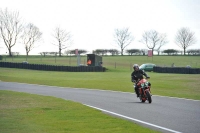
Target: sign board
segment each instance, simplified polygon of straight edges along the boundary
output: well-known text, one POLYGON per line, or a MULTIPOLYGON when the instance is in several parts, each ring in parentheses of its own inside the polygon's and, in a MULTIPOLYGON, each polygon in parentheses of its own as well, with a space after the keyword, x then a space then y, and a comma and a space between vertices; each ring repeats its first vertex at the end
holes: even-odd
POLYGON ((148 57, 152 57, 152 50, 148 50, 148 57))
POLYGON ((75 49, 75 54, 78 55, 78 49, 75 49))

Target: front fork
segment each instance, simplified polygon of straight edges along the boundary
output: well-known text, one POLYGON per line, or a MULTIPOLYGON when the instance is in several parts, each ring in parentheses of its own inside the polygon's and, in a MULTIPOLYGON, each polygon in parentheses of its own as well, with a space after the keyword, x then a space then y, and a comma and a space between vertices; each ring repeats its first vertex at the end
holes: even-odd
POLYGON ((145 95, 143 96, 146 97, 146 93, 147 89, 151 94, 150 89, 151 88, 146 89, 142 88, 139 89, 141 95, 145 95))

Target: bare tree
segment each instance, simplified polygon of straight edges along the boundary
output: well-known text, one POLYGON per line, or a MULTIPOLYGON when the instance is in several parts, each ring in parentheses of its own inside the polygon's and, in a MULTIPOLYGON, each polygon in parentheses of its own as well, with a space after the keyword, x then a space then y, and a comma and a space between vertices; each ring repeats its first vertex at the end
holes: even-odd
POLYGON ((123 28, 125 29, 116 29, 115 32, 114 37, 115 41, 120 48, 121 50, 121 55, 123 55, 125 47, 126 48, 129 44, 130 46, 130 44, 134 39, 135 38, 131 35, 131 31, 130 33, 128 28, 123 28))
POLYGON ((103 55, 101 56, 107 55, 108 51, 107 49, 97 49, 93 51, 93 53, 99 55, 103 55))
POLYGON ((35 42, 40 41, 40 40, 42 36, 42 34, 39 30, 39 28, 30 23, 23 28, 23 32, 21 37, 24 45, 25 45, 26 54, 28 57, 29 52, 35 47, 35 44, 34 46, 35 42))
POLYGON ((53 44, 59 47, 59 53, 58 51, 59 55, 59 56, 63 55, 61 54, 62 50, 68 48, 70 45, 71 47, 72 42, 71 44, 71 36, 70 32, 66 32, 66 31, 58 27, 57 27, 54 32, 53 36, 55 37, 56 41, 57 42, 53 44))
POLYGON ((49 53, 47 52, 40 52, 39 54, 44 56, 44 57, 49 53))
POLYGON ((140 55, 141 53, 142 52, 138 49, 127 49, 126 52, 127 53, 130 55, 135 55, 133 54, 137 55, 140 55))
POLYGON ((162 52, 167 54, 170 55, 177 55, 180 51, 173 49, 165 49, 167 50, 163 50, 162 52))
POLYGON ((160 50, 161 47, 167 43, 166 36, 166 34, 161 34, 154 30, 149 30, 151 31, 145 31, 142 36, 142 38, 140 42, 141 42, 147 46, 148 48, 152 50, 152 55, 154 51, 154 49, 155 51, 157 47, 157 51, 160 50))
POLYGON ((0 13, 0 30, 1 38, 3 39, 4 43, 6 46, 9 52, 9 56, 12 56, 12 53, 11 49, 16 43, 19 35, 22 30, 22 24, 20 23, 19 14, 18 12, 9 12, 6 7, 6 9, 3 11, 1 8, 0 13))
MULTIPOLYGON (((87 53, 87 50, 82 49, 78 49, 78 54, 81 54, 79 55, 87 53)), ((75 48, 74 50, 66 51, 65 50, 65 54, 68 54, 69 52, 75 54, 76 52, 75 48)))
POLYGON ((200 49, 189 49, 191 50, 187 50, 189 56, 190 55, 200 55, 200 49))
POLYGON ((158 44, 158 48, 157 46, 156 51, 158 52, 158 56, 159 55, 161 51, 160 52, 161 47, 165 45, 167 43, 168 43, 167 39, 167 35, 165 34, 161 34, 160 36, 160 40, 158 44))
POLYGON ((108 54, 109 52, 112 56, 120 54, 118 53, 120 52, 116 49, 108 49, 108 54))
POLYGON ((196 41, 194 34, 196 33, 190 31, 190 29, 188 28, 182 27, 184 28, 179 29, 177 33, 175 38, 175 42, 179 47, 183 48, 184 52, 184 56, 186 52, 186 50, 187 48, 193 44, 197 42, 196 41))
POLYGON ((142 49, 140 50, 142 54, 143 55, 144 55, 148 53, 148 49, 142 49))

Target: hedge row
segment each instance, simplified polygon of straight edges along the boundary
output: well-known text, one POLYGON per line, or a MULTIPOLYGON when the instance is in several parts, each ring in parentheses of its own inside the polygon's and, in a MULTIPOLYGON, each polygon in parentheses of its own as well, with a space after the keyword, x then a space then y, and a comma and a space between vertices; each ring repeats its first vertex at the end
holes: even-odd
POLYGON ((5 62, 0 62, 0 67, 13 68, 27 69, 38 70, 55 71, 60 71, 77 72, 104 72, 106 70, 105 67, 97 66, 58 66, 54 65, 38 64, 29 64, 21 63, 5 62))
POLYGON ((186 74, 200 74, 200 68, 193 68, 179 67, 163 67, 155 66, 153 69, 154 72, 163 73, 171 73, 186 74))

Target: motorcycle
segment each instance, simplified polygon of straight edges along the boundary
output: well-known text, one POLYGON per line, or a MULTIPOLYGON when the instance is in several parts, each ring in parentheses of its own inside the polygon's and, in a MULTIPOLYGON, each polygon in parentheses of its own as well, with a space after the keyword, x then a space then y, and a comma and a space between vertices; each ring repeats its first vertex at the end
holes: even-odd
MULTIPOLYGON (((151 103, 152 102, 151 93, 150 88, 151 88, 150 84, 147 79, 142 79, 137 82, 136 83, 139 87, 139 97, 141 102, 149 101, 147 102, 151 103)), ((135 85, 134 86, 135 88, 135 85)))

